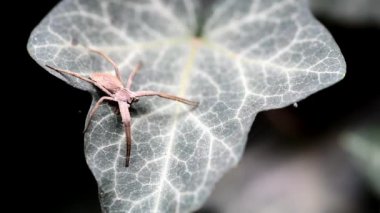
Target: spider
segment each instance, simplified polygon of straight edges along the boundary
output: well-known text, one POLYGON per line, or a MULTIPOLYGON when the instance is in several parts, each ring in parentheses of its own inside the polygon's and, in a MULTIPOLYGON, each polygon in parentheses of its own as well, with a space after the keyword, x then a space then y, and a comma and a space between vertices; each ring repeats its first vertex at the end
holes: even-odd
POLYGON ((147 96, 158 96, 163 98, 180 102, 194 107, 198 106, 198 102, 188 100, 180 97, 165 93, 153 91, 132 91, 131 88, 134 77, 141 68, 143 64, 139 63, 131 73, 127 81, 126 85, 123 83, 119 69, 115 62, 107 55, 97 50, 89 49, 93 52, 101 56, 113 66, 116 76, 106 73, 94 73, 90 74, 89 78, 83 76, 74 72, 67 70, 57 68, 47 65, 45 66, 51 69, 62 74, 67 74, 93 84, 101 90, 107 95, 100 98, 90 112, 86 123, 85 124, 85 131, 87 130, 90 120, 101 104, 105 101, 110 101, 117 102, 126 136, 126 158, 125 167, 129 166, 132 139, 131 138, 131 118, 129 110, 132 104, 138 101, 140 97, 147 96))

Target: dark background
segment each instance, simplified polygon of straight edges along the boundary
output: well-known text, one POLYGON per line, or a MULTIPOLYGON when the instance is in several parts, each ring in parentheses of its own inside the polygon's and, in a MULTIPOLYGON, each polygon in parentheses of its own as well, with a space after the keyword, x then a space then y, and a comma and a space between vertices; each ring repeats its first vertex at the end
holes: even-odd
MULTIPOLYGON (((13 202, 12 208, 19 212, 24 208, 31 212, 100 212, 98 204, 96 183, 85 163, 82 132, 86 115, 91 101, 90 95, 85 92, 75 89, 49 74, 30 58, 26 50, 26 45, 30 32, 58 1, 54 0, 22 1, 22 7, 15 5, 8 9, 13 12, 12 17, 3 19, 11 26, 6 26, 3 34, 10 35, 11 47, 7 49, 7 56, 3 62, 9 65, 2 71, 13 76, 8 80, 3 77, 4 84, 16 79, 14 86, 5 88, 4 93, 12 98, 2 103, 11 109, 11 113, 6 113, 3 117, 11 117, 11 121, 6 124, 10 127, 6 133, 11 134, 12 139, 5 142, 13 148, 2 148, 3 156, 13 156, 3 159, 4 165, 11 161, 11 168, 2 172, 3 176, 10 177, 13 182, 5 185, 11 189, 7 197, 13 202), (13 22, 7 21, 15 17, 19 19, 13 22)), ((258 137, 262 134, 277 134, 293 138, 313 138, 328 134, 343 128, 361 116, 369 113, 379 119, 379 79, 380 75, 379 60, 379 49, 380 30, 373 25, 361 26, 348 26, 326 19, 320 19, 333 35, 341 49, 347 62, 347 76, 343 81, 300 102, 298 108, 290 107, 276 111, 260 113, 255 122, 252 132, 258 137), (288 125, 288 122, 273 122, 277 120, 288 121, 295 125, 288 125)), ((369 187, 363 189, 363 212, 376 212, 380 205, 369 187)), ((255 143, 254 137, 250 136, 250 143, 255 143)))

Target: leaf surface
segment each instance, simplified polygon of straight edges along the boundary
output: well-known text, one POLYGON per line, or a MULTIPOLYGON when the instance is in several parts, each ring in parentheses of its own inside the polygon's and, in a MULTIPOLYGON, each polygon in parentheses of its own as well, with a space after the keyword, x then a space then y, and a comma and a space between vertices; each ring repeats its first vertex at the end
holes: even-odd
MULTIPOLYGON (((195 111, 182 104, 153 97, 142 98, 132 109, 132 151, 130 167, 125 168, 125 136, 120 118, 111 104, 103 105, 93 119, 85 136, 85 151, 87 162, 98 183, 101 203, 104 212, 189 212, 198 209, 206 200, 214 185, 226 171, 238 163, 244 149, 248 133, 256 114, 260 111, 283 107, 298 101, 342 79, 345 73, 345 63, 338 47, 330 35, 311 15, 305 2, 301 0, 217 0, 213 1, 165 0, 113 1, 97 0, 64 0, 48 14, 32 33, 28 45, 31 56, 42 66, 46 64, 79 73, 85 76, 95 72, 113 72, 112 67, 105 60, 85 49, 90 48, 102 51, 114 59, 121 69, 124 81, 139 61, 143 62, 144 66, 135 79, 132 90, 158 90, 201 102, 195 111), (200 32, 201 37, 195 37, 196 32, 200 32)), ((47 70, 75 87, 90 91, 96 100, 100 95, 92 85, 71 77, 63 76, 47 70)))

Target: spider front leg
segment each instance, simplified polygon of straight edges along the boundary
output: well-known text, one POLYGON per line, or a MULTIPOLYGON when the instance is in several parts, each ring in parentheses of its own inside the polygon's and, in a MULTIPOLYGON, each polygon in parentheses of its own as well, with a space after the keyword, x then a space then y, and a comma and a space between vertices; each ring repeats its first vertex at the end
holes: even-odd
POLYGON ((163 98, 180 102, 185 104, 190 105, 194 107, 198 106, 199 103, 197 102, 188 100, 180 97, 165 93, 152 91, 137 91, 139 92, 135 92, 136 96, 136 97, 149 96, 158 96, 163 98))
POLYGON ((108 56, 102 52, 94 49, 88 49, 91 51, 99 55, 109 62, 110 63, 111 63, 114 69, 116 76, 121 83, 125 86, 123 83, 121 76, 121 73, 116 63, 108 56))
POLYGON ((110 96, 112 96, 112 94, 105 88, 100 84, 97 82, 87 78, 77 73, 67 70, 56 68, 53 67, 49 65, 44 65, 47 67, 59 73, 63 74, 67 74, 80 79, 87 82, 92 84, 94 85, 110 96))
POLYGON ((135 68, 129 76, 127 83, 127 87, 125 87, 129 90, 131 89, 132 83, 135 76, 141 68, 142 66, 142 62, 139 62, 135 68))
POLYGON ((119 108, 122 119, 123 124, 126 137, 126 157, 125 166, 128 167, 129 165, 131 149, 132 138, 131 137, 131 118, 129 110, 130 105, 128 103, 120 101, 118 101, 119 108))
POLYGON ((111 101, 115 101, 114 98, 106 96, 104 96, 100 98, 97 102, 94 107, 90 112, 85 124, 84 133, 87 130, 89 123, 91 119, 102 103, 106 100, 111 101))

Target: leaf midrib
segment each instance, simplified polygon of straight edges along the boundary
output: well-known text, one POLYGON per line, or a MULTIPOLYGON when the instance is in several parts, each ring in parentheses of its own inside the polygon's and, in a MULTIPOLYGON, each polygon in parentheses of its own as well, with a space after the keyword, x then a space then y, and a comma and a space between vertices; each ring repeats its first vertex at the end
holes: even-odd
MULTIPOLYGON (((156 197, 155 206, 152 212, 159 212, 161 196, 162 196, 163 186, 165 184, 165 180, 167 180, 167 175, 170 164, 171 158, 171 153, 173 146, 175 142, 175 133, 177 126, 180 107, 177 103, 176 108, 174 115, 172 127, 170 140, 168 142, 165 153, 167 157, 165 157, 164 161, 164 165, 161 173, 162 177, 158 186, 159 187, 157 191, 159 195, 156 197)), ((182 71, 179 85, 180 85, 179 91, 177 95, 181 96, 183 97, 188 89, 190 78, 189 78, 193 70, 195 59, 200 47, 203 41, 195 38, 189 42, 190 49, 189 53, 187 57, 186 63, 182 71)), ((176 212, 179 212, 179 200, 176 207, 176 212)))

